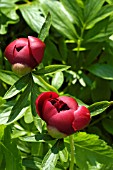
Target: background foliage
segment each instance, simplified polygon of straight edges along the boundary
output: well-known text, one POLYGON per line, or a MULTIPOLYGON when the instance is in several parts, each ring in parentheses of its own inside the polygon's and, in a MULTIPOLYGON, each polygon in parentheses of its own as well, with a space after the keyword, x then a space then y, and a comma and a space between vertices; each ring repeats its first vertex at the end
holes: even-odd
POLYGON ((84 104, 90 109, 92 117, 90 125, 83 131, 74 134, 75 150, 75 160, 74 169, 79 170, 109 170, 113 169, 113 150, 112 146, 113 124, 113 111, 112 106, 113 102, 113 0, 58 0, 28 0, 1 0, 0 3, 0 170, 32 170, 39 169, 46 170, 53 169, 58 170, 62 169, 66 170, 69 169, 70 155, 70 151, 69 138, 57 140, 50 137, 47 133, 45 123, 40 119, 36 113, 34 103, 37 96, 44 91, 53 91, 57 92, 61 95, 69 95, 76 98, 80 105, 84 104), (13 40, 20 37, 26 37, 30 35, 38 37, 44 41, 46 45, 45 55, 42 63, 31 73, 20 78, 11 71, 11 66, 4 56, 5 47, 13 40))

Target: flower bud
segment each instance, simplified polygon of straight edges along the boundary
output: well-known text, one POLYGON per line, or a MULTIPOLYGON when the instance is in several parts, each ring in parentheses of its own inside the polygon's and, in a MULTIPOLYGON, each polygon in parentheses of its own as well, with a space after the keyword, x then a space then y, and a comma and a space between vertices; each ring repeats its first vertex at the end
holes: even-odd
POLYGON ((36 110, 38 114, 47 124, 48 133, 53 137, 56 138, 62 138, 72 134, 84 128, 89 124, 90 120, 91 119, 89 110, 84 106, 78 106, 78 104, 74 98, 66 96, 61 96, 59 97, 57 93, 53 92, 45 92, 41 94, 40 94, 36 100, 36 110))
POLYGON ((28 38, 20 38, 15 40, 8 45, 5 50, 5 53, 4 53, 9 62, 12 64, 12 70, 16 73, 20 75, 23 75, 27 73, 32 72, 30 71, 36 67, 36 66, 40 64, 43 58, 44 53, 45 45, 41 40, 32 36, 28 36, 28 38))

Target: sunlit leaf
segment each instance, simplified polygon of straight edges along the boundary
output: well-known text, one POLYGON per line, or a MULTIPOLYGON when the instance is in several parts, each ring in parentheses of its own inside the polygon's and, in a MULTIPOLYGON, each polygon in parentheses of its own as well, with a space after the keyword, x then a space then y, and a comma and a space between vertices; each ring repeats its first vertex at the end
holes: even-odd
POLYGON ((95 116, 101 113, 107 109, 111 104, 112 103, 107 101, 103 101, 101 102, 97 102, 89 106, 88 109, 90 110, 91 116, 95 116))
POLYGON ((42 169, 45 170, 54 170, 55 167, 58 159, 58 153, 61 149, 63 143, 62 140, 58 140, 55 144, 48 152, 45 156, 42 162, 42 169))
POLYGON ((19 93, 29 82, 30 76, 29 74, 27 75, 26 75, 22 77, 10 87, 8 91, 5 93, 4 98, 5 99, 11 98, 12 97, 19 93))
POLYGON ((95 166, 97 162, 101 164, 113 166, 113 151, 112 147, 108 146, 103 140, 99 139, 99 137, 95 135, 91 134, 87 134, 84 132, 79 132, 81 133, 76 133, 76 135, 74 135, 75 146, 76 154, 75 159, 76 157, 76 163, 79 167, 81 169, 87 170, 88 168, 88 164, 92 166, 95 166))
POLYGON ((50 66, 46 66, 45 68, 38 70, 36 71, 38 72, 34 72, 40 75, 40 74, 44 75, 43 74, 47 75, 52 74, 58 71, 62 71, 66 70, 70 68, 70 66, 62 65, 48 65, 50 66))
POLYGON ((63 73, 61 72, 56 72, 53 77, 52 80, 52 86, 53 86, 57 89, 58 89, 62 86, 64 79, 63 73))
POLYGON ((5 70, 0 70, 0 79, 7 84, 12 85, 18 80, 18 78, 13 72, 5 70))
POLYGON ((7 28, 9 24, 15 24, 19 21, 19 17, 16 12, 16 5, 12 2, 14 1, 2 1, 4 2, 0 1, 0 34, 6 34, 7 32, 7 28))
POLYGON ((43 7, 44 11, 46 7, 46 12, 47 10, 51 13, 52 17, 52 25, 60 32, 65 36, 69 38, 70 39, 75 39, 79 36, 78 35, 75 29, 73 24, 71 23, 71 19, 69 15, 61 3, 57 1, 53 1, 49 0, 48 1, 44 0, 43 1, 41 0, 42 5, 43 3, 43 7))

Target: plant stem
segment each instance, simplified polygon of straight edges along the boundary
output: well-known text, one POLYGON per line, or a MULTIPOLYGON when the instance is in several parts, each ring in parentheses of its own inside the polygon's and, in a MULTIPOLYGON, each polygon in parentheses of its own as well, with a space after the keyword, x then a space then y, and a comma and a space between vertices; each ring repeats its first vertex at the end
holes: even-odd
POLYGON ((53 91, 57 93, 58 93, 57 89, 48 83, 40 76, 33 74, 33 75, 37 80, 37 84, 38 84, 44 88, 49 91, 53 91))
POLYGON ((70 166, 69 170, 75 170, 73 169, 74 167, 74 154, 75 150, 74 143, 73 135, 71 135, 70 137, 69 135, 70 142, 71 156, 70 166))

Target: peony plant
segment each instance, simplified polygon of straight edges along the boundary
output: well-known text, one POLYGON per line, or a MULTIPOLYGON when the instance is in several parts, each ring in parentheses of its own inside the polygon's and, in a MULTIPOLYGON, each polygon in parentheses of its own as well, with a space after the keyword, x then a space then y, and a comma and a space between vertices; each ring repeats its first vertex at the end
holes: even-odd
POLYGON ((66 96, 60 96, 55 92, 43 92, 37 97, 36 102, 36 110, 38 114, 47 124, 48 133, 53 137, 56 138, 62 138, 72 134, 84 128, 89 124, 90 120, 91 119, 89 110, 84 106, 79 106, 77 102, 74 98, 66 96))
POLYGON ((4 53, 9 62, 12 64, 12 69, 15 73, 19 75, 23 75, 30 72, 33 69, 38 65, 40 64, 43 58, 45 46, 44 42, 37 38, 32 36, 28 36, 28 38, 20 38, 15 40, 8 45, 5 50, 5 53, 4 53))

